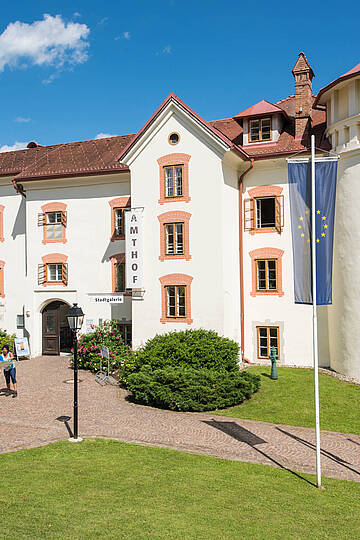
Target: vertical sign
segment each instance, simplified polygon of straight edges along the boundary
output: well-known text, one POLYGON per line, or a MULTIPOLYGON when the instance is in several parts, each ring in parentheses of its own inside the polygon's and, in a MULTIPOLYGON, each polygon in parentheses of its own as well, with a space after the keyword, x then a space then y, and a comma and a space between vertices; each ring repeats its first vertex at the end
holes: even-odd
POLYGON ((142 209, 132 209, 125 212, 125 229, 126 251, 126 259, 125 263, 126 273, 126 288, 132 289, 143 288, 143 269, 142 246, 142 236, 143 216, 142 209))

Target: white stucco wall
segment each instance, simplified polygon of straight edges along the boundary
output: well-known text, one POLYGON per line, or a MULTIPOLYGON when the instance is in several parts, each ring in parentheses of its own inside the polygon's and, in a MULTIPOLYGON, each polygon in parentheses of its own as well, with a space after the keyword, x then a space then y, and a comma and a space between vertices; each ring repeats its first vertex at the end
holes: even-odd
POLYGON ((125 297, 123 305, 95 304, 90 302, 88 293, 111 293, 112 289, 111 256, 125 251, 124 240, 111 242, 111 212, 109 201, 120 196, 128 196, 130 192, 129 174, 96 177, 39 181, 24 183, 26 191, 27 263, 28 269, 24 294, 25 311, 30 315, 25 317, 26 328, 29 334, 32 354, 37 355, 42 353, 42 326, 41 311, 50 301, 59 300, 66 302, 70 305, 77 301, 85 313, 85 319, 92 319, 96 325, 100 319, 116 318, 127 322, 131 322, 131 297, 125 297), (37 224, 42 205, 49 202, 61 202, 67 205, 66 243, 55 243, 43 244, 43 230, 37 224), (53 253, 59 253, 68 256, 68 286, 64 287, 57 285, 44 287, 38 284, 38 264, 42 264, 42 256, 53 253))

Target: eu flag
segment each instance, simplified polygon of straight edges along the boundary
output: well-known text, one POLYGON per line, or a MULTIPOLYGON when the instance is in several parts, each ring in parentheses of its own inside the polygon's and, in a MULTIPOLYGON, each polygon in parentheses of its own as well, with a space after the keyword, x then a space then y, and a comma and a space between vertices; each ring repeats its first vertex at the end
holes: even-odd
MULTIPOLYGON (((288 161, 288 172, 292 233, 295 303, 304 304, 312 304, 311 239, 311 161, 292 161, 288 161)), ((337 159, 330 159, 323 158, 315 161, 315 189, 316 265, 317 305, 327 305, 332 303, 332 267, 336 188, 337 170, 337 159)))

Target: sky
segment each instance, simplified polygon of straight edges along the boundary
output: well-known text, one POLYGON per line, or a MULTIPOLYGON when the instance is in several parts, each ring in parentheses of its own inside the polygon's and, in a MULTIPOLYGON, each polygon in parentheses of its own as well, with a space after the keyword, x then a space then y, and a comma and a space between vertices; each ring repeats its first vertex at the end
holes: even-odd
POLYGON ((253 0, 228 2, 209 0, 131 0, 78 0, 3 2, 0 18, 0 151, 22 148, 31 140, 45 145, 91 139, 107 135, 136 133, 170 92, 176 94, 206 120, 231 117, 262 99, 275 102, 294 93, 294 82, 291 70, 300 51, 304 51, 315 73, 312 87, 315 92, 360 62, 358 23, 360 15, 360 2, 354 0, 298 2, 253 0))

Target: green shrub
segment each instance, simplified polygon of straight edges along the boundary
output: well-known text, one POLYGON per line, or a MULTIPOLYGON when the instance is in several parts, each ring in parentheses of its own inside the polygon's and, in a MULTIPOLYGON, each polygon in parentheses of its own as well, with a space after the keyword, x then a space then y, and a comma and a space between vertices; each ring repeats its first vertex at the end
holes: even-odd
MULTIPOLYGON (((108 346, 110 358, 109 368, 111 373, 123 368, 130 354, 130 348, 123 343, 121 334, 118 328, 117 321, 104 321, 100 326, 94 326, 94 332, 81 335, 78 341, 78 367, 81 369, 87 369, 95 373, 100 370, 101 355, 100 350, 102 346, 108 346)), ((107 360, 103 359, 103 369, 107 370, 107 360)), ((128 371, 131 372, 131 363, 130 361, 128 371)), ((73 356, 71 362, 73 366, 73 356)))
POLYGON ((17 337, 16 334, 8 334, 6 330, 4 330, 0 329, 0 353, 2 353, 2 349, 4 345, 8 345, 11 352, 13 352, 14 348, 14 339, 17 337))
POLYGON ((135 366, 135 371, 140 371, 144 365, 149 365, 154 369, 169 366, 179 367, 181 366, 199 369, 213 369, 220 372, 227 372, 238 371, 238 357, 239 347, 237 343, 227 338, 221 337, 214 331, 200 329, 198 330, 174 331, 165 334, 157 335, 146 343, 144 346, 136 351, 134 360, 135 366))
POLYGON ((141 370, 128 376, 128 386, 136 402, 177 411, 205 411, 224 408, 242 403, 245 399, 249 399, 253 393, 257 391, 260 385, 260 376, 252 374, 246 371, 225 373, 209 369, 196 369, 189 367, 174 367, 170 366, 165 368, 152 370, 148 365, 141 370))

